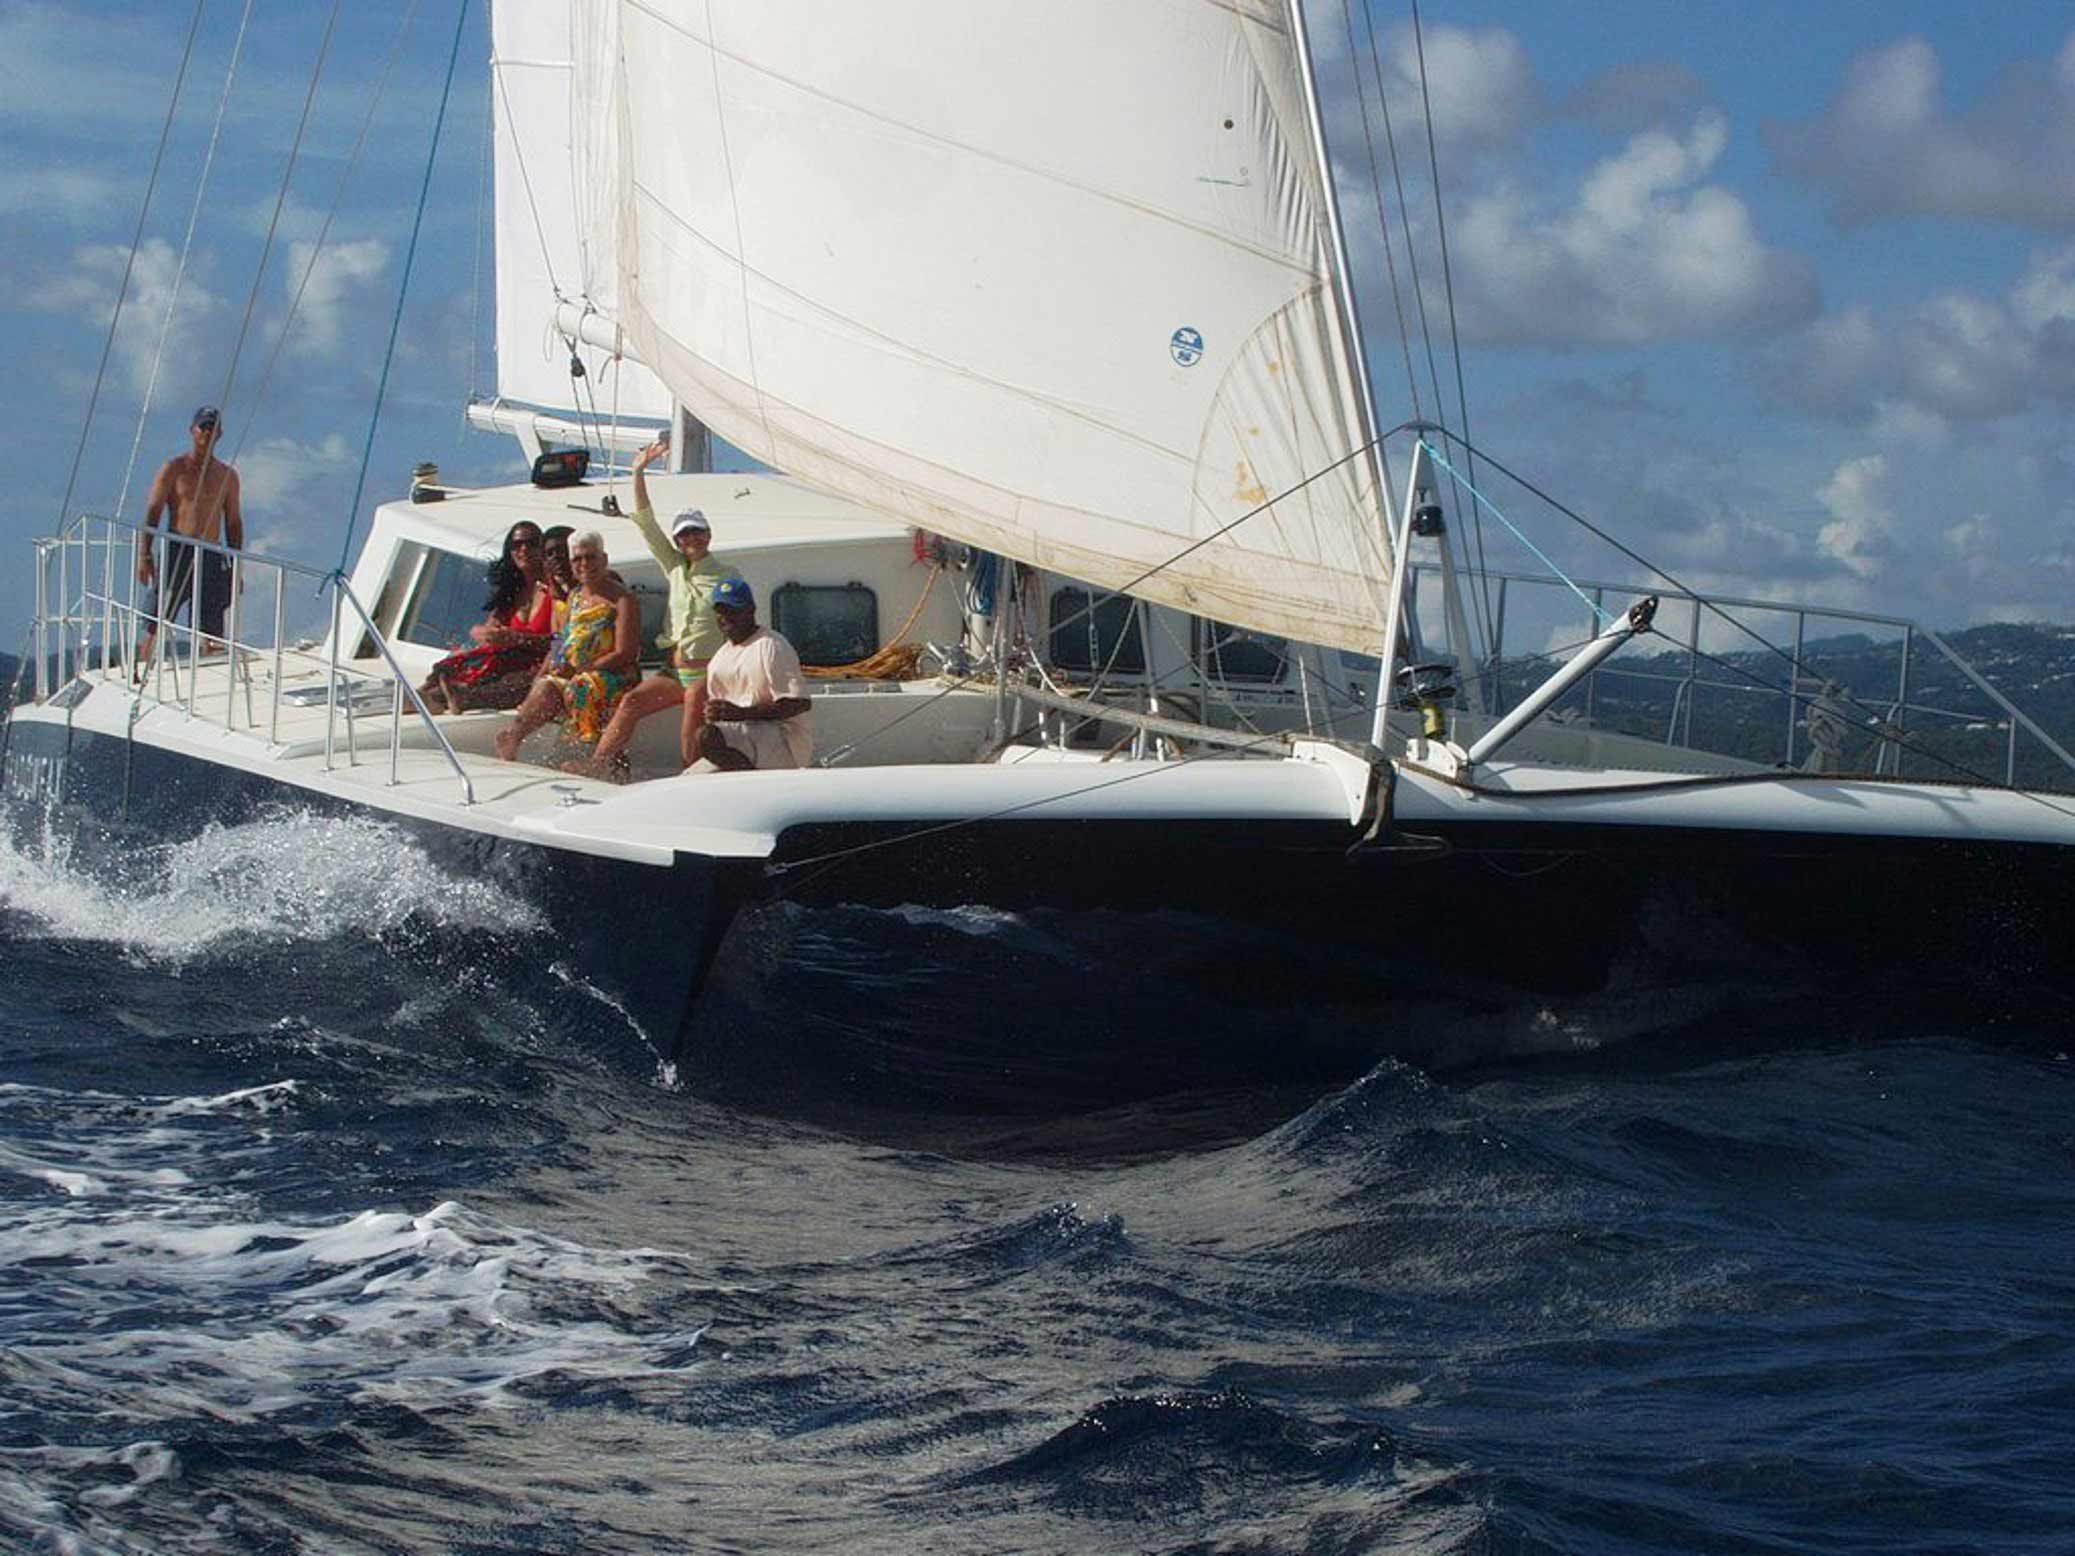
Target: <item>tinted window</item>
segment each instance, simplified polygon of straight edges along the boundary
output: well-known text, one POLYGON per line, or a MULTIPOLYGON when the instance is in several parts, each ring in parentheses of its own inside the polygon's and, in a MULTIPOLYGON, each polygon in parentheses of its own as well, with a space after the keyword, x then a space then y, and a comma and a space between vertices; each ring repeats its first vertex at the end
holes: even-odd
POLYGON ((1199 624, 1202 669, 1208 677, 1229 681, 1273 682, 1281 679, 1287 653, 1287 639, 1253 632, 1203 619, 1199 624))
POLYGON ((481 559, 430 550, 416 590, 406 610, 399 636, 407 642, 442 648, 467 644, 469 628, 485 620, 484 603, 489 594, 486 563, 481 559))
POLYGON ((1090 611, 1091 596, 1087 590, 1063 587, 1052 594, 1050 608, 1050 648, 1052 663, 1060 668, 1099 674, 1106 669, 1117 673, 1142 673, 1146 662, 1135 600, 1123 597, 1106 597, 1090 611), (1094 640, 1091 649, 1091 622, 1094 640))
POLYGON ((879 647, 876 593, 867 587, 855 582, 840 586, 784 584, 773 593, 771 604, 771 627, 792 644, 803 664, 824 667, 849 664, 870 657, 879 647))
POLYGON ((641 614, 641 664, 661 663, 666 657, 666 651, 656 647, 656 640, 665 631, 668 601, 667 591, 642 583, 635 583, 628 586, 636 598, 641 614))

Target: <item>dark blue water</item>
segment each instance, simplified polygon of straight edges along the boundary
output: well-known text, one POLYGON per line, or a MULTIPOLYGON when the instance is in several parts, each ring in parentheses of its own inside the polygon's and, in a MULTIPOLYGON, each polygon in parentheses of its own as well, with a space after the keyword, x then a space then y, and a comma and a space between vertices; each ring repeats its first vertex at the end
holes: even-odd
POLYGON ((384 826, 274 816, 138 860, 118 885, 16 844, 0 865, 0 1549, 87 1552, 1175 1551, 1230 1552, 2056 1551, 2075 1548, 2075 1065, 2065 1011, 1981 1031, 1902 981, 1871 991, 1647 984, 1567 1003, 1279 981, 1265 938, 1187 921, 770 908, 740 927, 687 1057, 675 1068, 503 899, 443 875, 384 826), (1372 1056, 1332 1073, 1318 1038, 1356 1032, 1372 1056))

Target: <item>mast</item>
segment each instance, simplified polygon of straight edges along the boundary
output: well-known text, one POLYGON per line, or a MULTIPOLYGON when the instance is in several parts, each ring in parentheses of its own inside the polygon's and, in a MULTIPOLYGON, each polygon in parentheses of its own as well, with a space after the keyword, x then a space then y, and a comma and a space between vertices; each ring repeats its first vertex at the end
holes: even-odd
MULTIPOLYGON (((1350 365, 1359 388, 1369 469, 1379 505, 1379 530, 1388 546, 1390 539, 1390 515, 1384 463, 1357 298, 1355 294, 1326 131, 1315 78, 1315 68, 1302 0, 1287 0, 1293 36, 1296 45, 1306 110, 1318 165, 1333 258, 1335 307, 1353 359, 1350 365)), ((1403 559, 1391 556, 1395 577, 1403 559)))

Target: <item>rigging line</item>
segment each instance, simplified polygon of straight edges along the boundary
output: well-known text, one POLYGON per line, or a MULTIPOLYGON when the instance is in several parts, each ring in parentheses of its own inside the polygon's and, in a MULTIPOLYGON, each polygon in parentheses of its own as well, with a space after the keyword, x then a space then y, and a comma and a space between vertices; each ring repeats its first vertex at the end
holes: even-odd
POLYGON ((723 98, 720 83, 718 34, 714 25, 712 0, 705 0, 706 35, 715 106, 715 123, 718 131, 721 168, 726 174, 734 231, 734 247, 739 274, 745 349, 750 385, 756 396, 756 411, 763 430, 765 451, 775 456, 778 446, 770 422, 767 404, 757 365, 754 322, 750 299, 750 267, 747 259, 741 208, 725 113, 721 109, 723 98))
MULTIPOLYGON (((1459 419, 1466 444, 1470 436, 1465 380, 1452 281, 1452 273, 1429 93, 1418 0, 1410 0, 1430 167, 1431 186, 1437 223, 1437 238, 1442 267, 1453 363, 1458 393, 1459 419)), ((1490 602, 1489 581, 1481 523, 1473 506, 1472 526, 1477 548, 1480 590, 1487 644, 1491 641, 1496 618, 1490 602)), ((1474 453, 1467 461, 1466 482, 1475 488, 1474 453)))
POLYGON ((59 527, 63 527, 71 502, 121 315, 128 293, 151 204, 156 189, 206 0, 197 0, 173 86, 147 184, 103 348, 58 515, 59 527))
MULTIPOLYGON (((206 193, 251 14, 253 0, 246 0, 222 87, 204 162, 200 173, 140 409, 131 450, 117 498, 115 517, 120 518, 126 503, 146 425, 155 393, 198 221, 206 193)), ((208 462, 213 455, 205 455, 204 474, 208 462)))
MULTIPOLYGON (((263 403, 309 284, 364 149, 375 116, 389 84, 403 44, 418 11, 420 0, 410 0, 368 105, 332 201, 312 247, 274 343, 254 397, 255 409, 263 403)), ((231 457, 234 463, 250 434, 254 417, 247 418, 231 457)))
MULTIPOLYGON (((1616 618, 1587 596, 1577 584, 1494 505, 1465 476, 1460 478, 1476 504, 1488 507, 1496 518, 1539 560, 1584 603, 1604 628, 1616 618)), ((1421 444, 1433 462, 1454 477, 1458 476, 1444 456, 1422 437, 1421 444)))
POLYGON ((285 205, 319 84, 335 31, 342 0, 332 0, 332 5, 313 65, 301 112, 289 152, 238 333, 226 371, 223 389, 216 403, 221 406, 229 405, 236 373, 275 238, 281 213, 285 205))
POLYGON ((1107 591, 1082 611, 1068 618, 1066 622, 1052 624, 1055 632, 1061 625, 1071 625, 1109 600, 1134 589, 1139 585, 1280 503, 1302 492, 1319 480, 1357 459, 1414 424, 1402 423, 1368 440, 1337 459, 1306 476, 1288 488, 1186 546, 1114 589, 1107 591))
POLYGON ((1381 189, 1380 174, 1368 108, 1367 93, 1356 52, 1356 43, 1351 6, 1354 0, 1342 0, 1341 8, 1360 111, 1364 145, 1398 326, 1402 354, 1415 417, 1422 417, 1419 387, 1410 349, 1409 328, 1403 302, 1390 232, 1388 208, 1381 189))
MULTIPOLYGON (((485 114, 479 151, 471 284, 471 326, 469 360, 469 401, 476 399, 479 391, 481 288, 484 214, 488 206, 488 179, 494 130, 494 101, 485 94, 485 114)), ((465 403, 460 412, 462 427, 467 427, 467 409, 465 403)))
POLYGON ((1365 3, 1363 13, 1372 74, 1385 132, 1388 156, 1392 169, 1401 229, 1407 253, 1409 275, 1438 417, 1445 417, 1424 292, 1420 282, 1417 252, 1409 223, 1409 205, 1404 190, 1400 158, 1396 147, 1393 123, 1383 79, 1373 17, 1365 3))
MULTIPOLYGON (((1893 746, 1903 753, 1916 755, 1942 765, 1983 786, 2026 793, 1985 774, 1957 759, 1916 743, 1904 731, 1892 728, 1875 710, 1864 710, 1872 714, 1872 723, 1858 731, 1893 746)), ((1650 635, 1663 638, 1679 652, 1688 653, 1714 667, 1740 675, 1762 690, 1809 708, 1817 707, 1827 693, 1806 693, 1792 683, 1785 686, 1770 682, 1749 668, 1709 653, 1694 644, 1681 644, 1653 628, 1650 635)), ((1839 692, 1850 698, 1849 689, 1839 686, 1839 692)))
MULTIPOLYGON (((1760 785, 1873 784, 1888 788, 1899 781, 1877 774, 1823 774, 1773 769, 1729 773, 1681 774, 1638 782, 1580 784, 1525 790, 1494 788, 1409 761, 1399 761, 1398 767, 1473 796, 1517 803, 1542 800, 1635 795, 1715 788, 1736 788, 1760 785)), ((1988 786, 2019 798, 2033 801, 2057 815, 2075 820, 2075 810, 2054 804, 2047 794, 2006 788, 1992 782, 1988 786)), ((1910 780, 1911 784, 1966 788, 1948 780, 1910 780)))
MULTIPOLYGON (((1090 603, 1063 620, 1051 624, 1050 631, 1055 634, 1092 615, 1099 606, 1130 591, 1187 556, 1351 462, 1364 456, 1371 448, 1415 424, 1401 423, 1300 480, 1289 488, 1187 546, 1113 590, 1096 597, 1090 585, 1090 603)), ((978 671, 954 680, 928 701, 894 719, 873 734, 883 734, 948 694, 980 678, 978 671)))
MULTIPOLYGON (((1692 589, 1668 571, 1650 561, 1507 466, 1486 451, 1479 451, 1487 464, 1633 562, 1663 580, 1669 587, 1693 601, 1697 610, 1703 608, 1787 664, 1792 675, 1798 677, 1805 667, 1795 657, 1722 607, 1692 589)), ((1879 710, 1860 699, 1847 688, 1841 688, 1841 698, 1849 707, 1873 720, 1882 720, 1879 710)), ((1466 440, 1456 439, 1442 428, 1442 436, 1468 445, 1466 440)), ((1990 779, 1981 779, 1991 787, 2008 788, 1990 779)), ((1915 747, 1920 753, 1941 760, 1934 754, 1915 747)), ((2012 788, 2010 792, 2030 793, 2012 788)))
POLYGON ((406 254, 398 296, 352 501, 349 507, 337 575, 343 578, 348 560, 375 435, 393 359, 445 117, 451 95, 468 8, 468 0, 459 0, 453 39, 406 254))
MULTIPOLYGON (((1231 760, 1225 751, 1247 752, 1269 743, 1294 738, 1285 732, 1273 732, 1237 745, 1189 754, 1176 760, 1148 763, 1137 770, 1060 793, 1040 796, 976 816, 963 817, 795 861, 765 861, 766 876, 780 876, 817 864, 830 868, 849 857, 1003 819, 1047 805, 1074 800, 1096 792, 1163 773, 1171 773, 1204 760, 1231 760)), ((1374 710, 1358 707, 1326 719, 1328 727, 1345 720, 1372 717, 1374 710)), ((799 884, 804 885, 819 877, 823 869, 799 884)))
POLYGON ((513 152, 534 224, 551 292, 559 302, 563 296, 556 278, 548 240, 535 197, 519 130, 519 121, 512 108, 505 79, 504 64, 493 52, 491 64, 499 98, 503 103, 513 152))
MULTIPOLYGON (((1434 400, 1436 425, 1446 428, 1445 401, 1442 394, 1424 288, 1421 283, 1417 250, 1410 224, 1411 205, 1405 193, 1401 161, 1395 139, 1394 124, 1385 87, 1373 15, 1367 3, 1363 6, 1364 28, 1372 76, 1382 118, 1412 290, 1434 400)), ((1458 508, 1462 507, 1460 486, 1453 487, 1458 508)), ((1485 625, 1495 632, 1495 617, 1485 625)), ((1429 114, 1428 133, 1431 140, 1431 118, 1429 114)))

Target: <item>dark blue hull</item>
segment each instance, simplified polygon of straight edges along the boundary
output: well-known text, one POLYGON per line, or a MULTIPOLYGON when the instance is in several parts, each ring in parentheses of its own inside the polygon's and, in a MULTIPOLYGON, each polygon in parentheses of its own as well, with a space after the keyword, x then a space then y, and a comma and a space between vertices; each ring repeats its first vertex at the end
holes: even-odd
POLYGON ((578 969, 585 982, 624 1013, 656 1050, 675 1059, 691 1004, 746 891, 754 888, 759 865, 679 855, 669 867, 599 857, 398 814, 144 744, 37 720, 17 720, 7 732, 4 795, 17 842, 37 846, 61 839, 71 866, 118 883, 128 880, 144 852, 268 815, 371 817, 404 832, 442 872, 456 879, 479 881, 528 911, 513 916, 547 926, 528 933, 519 955, 527 958, 536 943, 542 968, 559 963, 578 969))

